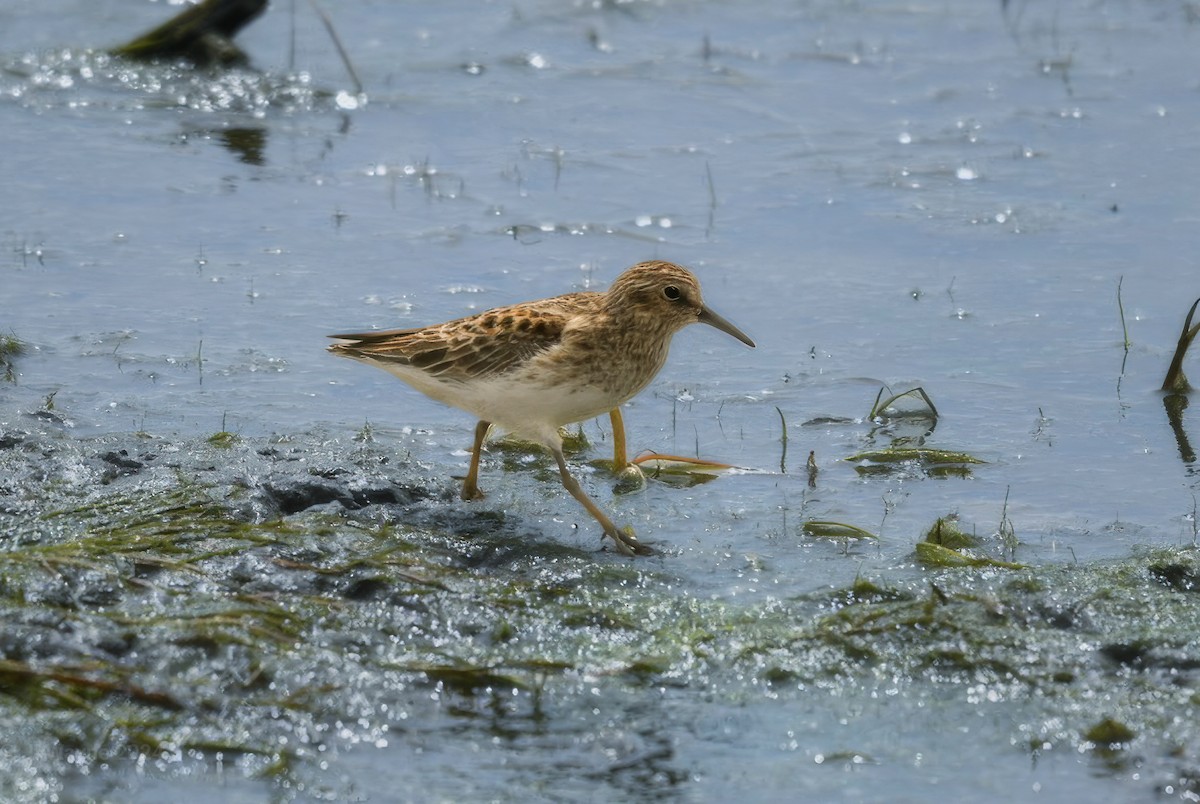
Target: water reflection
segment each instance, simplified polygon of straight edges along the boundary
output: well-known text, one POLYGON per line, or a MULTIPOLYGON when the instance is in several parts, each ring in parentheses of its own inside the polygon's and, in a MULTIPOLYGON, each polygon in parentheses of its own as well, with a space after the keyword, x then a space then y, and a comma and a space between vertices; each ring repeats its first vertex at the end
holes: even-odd
POLYGON ((0 64, 0 97, 41 113, 57 110, 93 109, 98 119, 106 112, 125 114, 153 109, 181 109, 205 115, 220 113, 224 119, 218 125, 185 126, 184 136, 199 134, 220 143, 242 163, 263 167, 266 162, 267 129, 270 116, 329 111, 338 111, 337 131, 344 135, 350 128, 349 116, 337 106, 332 92, 314 86, 308 73, 269 74, 243 68, 218 72, 191 69, 179 63, 136 64, 101 51, 65 49, 27 55, 0 64))
POLYGON ((1190 345, 1200 331, 1200 324, 1193 325, 1193 318, 1200 303, 1199 298, 1191 306, 1185 319, 1176 347, 1161 388, 1166 394, 1162 400, 1183 461, 1190 465, 1195 462, 1196 456, 1184 429, 1182 415, 1189 405, 1187 395, 1191 387, 1183 371, 1183 363, 1190 345))
POLYGON ((1185 393, 1169 393, 1162 398, 1167 417, 1179 449, 1181 458, 1185 464, 1193 464, 1196 459, 1196 453, 1190 442, 1187 432, 1183 425, 1183 412, 1187 409, 1189 402, 1185 393))
POLYGON ((258 127, 238 127, 223 130, 218 133, 219 140, 223 146, 237 157, 242 163, 260 166, 266 164, 263 157, 267 136, 266 128, 258 127))

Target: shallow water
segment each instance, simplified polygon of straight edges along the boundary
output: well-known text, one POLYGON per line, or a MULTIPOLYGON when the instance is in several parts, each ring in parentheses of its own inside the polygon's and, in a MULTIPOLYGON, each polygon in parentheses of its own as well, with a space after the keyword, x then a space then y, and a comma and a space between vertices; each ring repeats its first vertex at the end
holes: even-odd
MULTIPOLYGON (((1182 457, 1158 390, 1189 304, 1200 294, 1194 256, 1200 208, 1195 23, 1189 5, 1142 3, 370 3, 329 9, 365 89, 357 97, 331 42, 310 10, 278 4, 238 39, 260 70, 213 75, 119 64, 97 51, 163 19, 165 3, 14 3, 0 41, 0 167, 7 195, 0 231, 0 331, 26 343, 14 383, 0 383, 0 429, 80 442, 143 431, 184 448, 222 430, 253 440, 283 435, 303 450, 352 440, 368 423, 376 443, 441 495, 464 470, 473 422, 368 369, 324 354, 324 334, 371 326, 414 326, 509 302, 606 284, 630 263, 667 258, 695 268, 710 304, 758 341, 754 351, 706 327, 682 332, 661 377, 625 411, 631 447, 721 459, 746 469, 686 490, 654 481, 641 494, 612 497, 606 475, 588 478, 601 503, 667 554, 645 563, 688 597, 758 608, 866 579, 923 588, 930 572, 913 559, 913 546, 937 517, 952 513, 996 555, 1041 567, 1124 557, 1149 547, 1195 545, 1197 476, 1194 458, 1182 457), (924 387, 942 414, 924 444, 982 458, 966 478, 933 479, 917 467, 865 476, 844 458, 891 443, 895 431, 866 419, 880 387, 924 387), (854 523, 881 538, 847 545, 803 536, 804 520, 854 523), (1007 518, 1021 543, 1009 557, 995 534, 1007 518), (821 471, 812 489, 803 466, 811 450, 821 471)), ((663 791, 657 772, 681 798, 720 798, 754 778, 766 800, 796 789, 853 799, 1002 798, 1033 784, 1062 798, 1153 793, 1125 772, 1097 771, 1084 753, 1044 760, 1027 779, 1028 756, 1010 748, 1010 726, 1029 714, 1009 697, 1001 714, 921 689, 882 693, 861 680, 815 698, 792 696, 783 712, 749 690, 708 702, 693 685, 643 711, 637 689, 620 688, 623 729, 591 722, 498 740, 437 705, 418 709, 428 724, 386 750, 353 749, 334 762, 329 789, 386 795, 410 769, 395 754, 421 749, 437 796, 495 795, 534 780, 547 798, 589 798, 594 788, 546 771, 540 741, 570 735, 585 767, 597 739, 634 741, 599 755, 655 755, 655 739, 669 740, 674 761, 641 777, 606 776, 605 798, 663 791), (832 733, 876 761, 814 768, 832 733), (941 729, 949 720, 988 761, 964 764, 941 729), (787 765, 791 740, 811 742, 801 774, 787 765)), ((545 549, 595 549, 596 533, 571 500, 534 472, 504 471, 498 454, 485 461, 483 506, 545 549)), ((170 768, 133 783, 124 769, 111 773, 112 788, 154 800, 158 784, 177 784, 170 768)), ((608 451, 607 422, 585 424, 595 459, 608 451)), ((463 527, 472 510, 448 498, 441 503, 463 527)))

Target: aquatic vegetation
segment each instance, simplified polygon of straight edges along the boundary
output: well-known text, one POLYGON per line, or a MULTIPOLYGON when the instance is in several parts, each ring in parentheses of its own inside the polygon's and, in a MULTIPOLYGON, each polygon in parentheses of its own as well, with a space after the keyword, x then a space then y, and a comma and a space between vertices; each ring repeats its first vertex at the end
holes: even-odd
POLYGON ((1200 331, 1200 323, 1193 325, 1192 320, 1197 308, 1200 304, 1199 298, 1192 305, 1187 315, 1170 364, 1162 385, 1162 390, 1174 393, 1184 393, 1191 388, 1182 367, 1186 354, 1192 342, 1200 331))
POLYGON ((936 425, 938 418, 938 412, 932 400, 923 387, 916 387, 906 391, 893 394, 884 399, 884 388, 880 389, 868 415, 868 420, 905 418, 912 419, 927 419, 931 427, 936 425), (916 407, 908 408, 899 408, 898 403, 907 398, 917 399, 919 403, 916 407))
POLYGON ((1132 742, 1137 737, 1136 732, 1123 723, 1110 718, 1105 718, 1085 731, 1082 736, 1092 743, 1109 748, 1132 742))
POLYGON ((1024 565, 992 558, 987 556, 975 556, 962 551, 943 546, 939 544, 924 541, 918 543, 915 548, 915 553, 919 560, 928 565, 938 567, 994 567, 1006 569, 1025 569, 1024 565))
POLYGON ((947 516, 938 518, 922 540, 915 546, 915 553, 919 561, 929 566, 946 568, 959 567, 992 567, 1006 569, 1025 569, 1024 565, 1000 560, 980 553, 975 548, 980 547, 980 540, 972 534, 968 534, 959 527, 957 517, 947 516))
POLYGON ((882 449, 867 450, 845 458, 849 462, 856 463, 855 470, 863 476, 892 474, 914 469, 930 477, 969 477, 971 473, 970 466, 987 463, 965 452, 924 447, 893 446, 882 449))
POLYGON ((0 335, 0 369, 6 382, 16 382, 15 365, 15 359, 23 354, 25 350, 24 344, 12 334, 7 335, 0 335))
POLYGON ((877 539, 876 535, 854 525, 824 520, 806 520, 801 527, 801 531, 806 535, 817 538, 846 539, 877 539))
POLYGON ((643 473, 645 477, 663 482, 676 487, 690 487, 706 483, 735 468, 729 464, 709 460, 648 452, 635 457, 630 465, 643 473))
POLYGON ((965 478, 971 476, 970 465, 987 463, 966 452, 930 447, 927 442, 937 425, 939 414, 929 394, 921 387, 916 387, 884 398, 885 387, 880 389, 867 418, 879 426, 872 434, 872 440, 885 434, 891 442, 886 446, 863 451, 843 459, 858 464, 854 469, 862 476, 882 476, 917 472, 928 477, 952 477, 965 478))
POLYGON ((237 435, 228 431, 222 430, 215 433, 208 438, 208 442, 214 446, 219 447, 228 447, 233 445, 237 440, 237 435))
POLYGON ((978 540, 974 536, 963 531, 960 527, 956 516, 950 515, 938 518, 926 534, 923 542, 954 550, 978 546, 978 540))
MULTIPOLYGON (((918 699, 984 695, 991 701, 1038 702, 1032 719, 1014 724, 1014 746, 1143 745, 1172 720, 1172 745, 1200 746, 1200 728, 1173 721, 1194 693, 1170 679, 1200 657, 1200 613, 1194 603, 1200 557, 1192 550, 1164 550, 1101 565, 1027 568, 967 555, 969 540, 950 518, 938 520, 918 550, 956 557, 927 563, 917 577, 861 576, 850 585, 790 598, 723 599, 680 592, 667 565, 633 565, 551 542, 538 543, 494 518, 429 509, 371 463, 346 460, 370 445, 347 443, 347 454, 288 461, 281 445, 239 438, 225 445, 199 440, 162 466, 168 444, 144 437, 134 455, 142 467, 105 485, 51 489, 31 503, 7 506, 21 514, 0 532, 0 611, 7 628, 0 645, 0 724, 61 780, 83 768, 153 765, 153 773, 211 773, 218 755, 224 770, 284 788, 327 780, 322 764, 350 746, 412 740, 425 744, 462 739, 436 725, 449 713, 465 728, 499 729, 520 742, 530 729, 575 740, 600 700, 613 717, 671 689, 672 704, 731 712, 753 700, 803 700, 813 685, 847 696, 865 693, 881 678, 918 699), (238 468, 196 480, 195 468, 219 460, 238 468), (1125 732, 1096 730, 1107 720, 1126 726, 1125 732), (1048 733, 1042 724, 1058 718, 1068 726, 1048 733), (1116 684, 1123 690, 1117 703, 1106 691, 1116 684)), ((805 532, 841 538, 872 536, 850 525, 812 521, 805 532)), ((660 754, 654 779, 687 779, 687 768, 660 754)), ((0 455, 10 470, 41 453, 6 449, 0 455)), ((617 753, 611 766, 640 762, 646 746, 617 753)), ((862 745, 854 755, 878 755, 862 745)))

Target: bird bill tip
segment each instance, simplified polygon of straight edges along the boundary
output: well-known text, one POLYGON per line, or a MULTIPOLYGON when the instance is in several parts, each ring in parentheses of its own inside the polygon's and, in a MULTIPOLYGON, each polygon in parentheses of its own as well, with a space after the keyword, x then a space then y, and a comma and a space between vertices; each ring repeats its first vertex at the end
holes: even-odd
POLYGON ((752 348, 756 347, 756 343, 737 327, 726 319, 705 306, 701 308, 698 320, 715 328, 737 339, 752 348))

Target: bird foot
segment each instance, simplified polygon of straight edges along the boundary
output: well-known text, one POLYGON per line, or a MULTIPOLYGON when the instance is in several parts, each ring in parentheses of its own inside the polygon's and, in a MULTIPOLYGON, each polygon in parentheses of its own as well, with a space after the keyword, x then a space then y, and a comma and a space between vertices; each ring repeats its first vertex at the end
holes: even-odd
POLYGON ((617 552, 630 557, 653 555, 658 552, 646 544, 638 540, 631 527, 627 526, 622 529, 616 529, 612 532, 605 531, 605 535, 613 539, 617 552))
POLYGON ((461 500, 468 501, 484 499, 487 495, 474 484, 468 485, 464 483, 461 493, 461 500))

